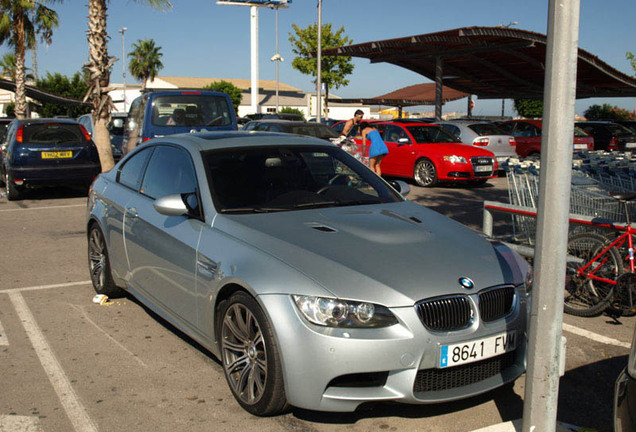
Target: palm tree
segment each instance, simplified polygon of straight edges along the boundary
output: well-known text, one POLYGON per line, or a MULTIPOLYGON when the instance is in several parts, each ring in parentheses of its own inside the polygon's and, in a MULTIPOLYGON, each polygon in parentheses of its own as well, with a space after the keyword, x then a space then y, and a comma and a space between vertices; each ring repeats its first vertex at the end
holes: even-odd
POLYGON ((142 81, 142 91, 146 88, 147 80, 154 80, 160 70, 164 67, 160 59, 164 55, 160 52, 161 47, 155 46, 154 39, 147 39, 143 40, 138 40, 133 46, 133 50, 128 55, 131 59, 129 63, 129 69, 132 76, 142 81))
MULTIPOLYGON (((0 74, 2 77, 12 81, 16 81, 16 58, 15 54, 11 53, 5 53, 0 60, 0 74)), ((25 67, 25 81, 33 81, 35 78, 33 74, 27 73, 30 69, 25 67)))
POLYGON ((8 42, 15 50, 15 82, 16 86, 15 97, 15 112, 17 118, 25 118, 27 103, 25 89, 25 54, 26 50, 34 47, 36 43, 36 35, 40 35, 42 40, 47 44, 51 44, 52 32, 53 28, 58 26, 58 14, 45 5, 62 1, 60 0, 0 0, 0 43, 8 42))
MULTIPOLYGON (((110 74, 115 58, 108 55, 107 44, 108 40, 107 27, 107 0, 89 0, 88 7, 88 26, 89 62, 85 64, 85 69, 89 77, 89 88, 84 100, 91 100, 93 107, 93 117, 94 129, 93 138, 99 153, 102 171, 106 171, 112 168, 114 164, 107 125, 110 118, 110 113, 113 106, 112 100, 108 94, 110 82, 110 74)), ((173 6, 168 0, 136 0, 160 9, 167 9, 173 6)))

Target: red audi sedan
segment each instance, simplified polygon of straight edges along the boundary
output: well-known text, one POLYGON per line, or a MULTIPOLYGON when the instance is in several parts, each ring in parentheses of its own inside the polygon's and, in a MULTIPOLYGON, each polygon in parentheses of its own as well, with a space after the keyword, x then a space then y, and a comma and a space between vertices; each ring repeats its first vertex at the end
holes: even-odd
POLYGON ((493 153, 487 150, 462 143, 454 136, 437 125, 417 122, 383 121, 375 123, 389 150, 389 154, 385 156, 382 162, 382 171, 384 175, 411 178, 419 185, 425 187, 433 186, 440 182, 461 182, 474 185, 484 184, 489 179, 497 177, 497 163, 493 153))

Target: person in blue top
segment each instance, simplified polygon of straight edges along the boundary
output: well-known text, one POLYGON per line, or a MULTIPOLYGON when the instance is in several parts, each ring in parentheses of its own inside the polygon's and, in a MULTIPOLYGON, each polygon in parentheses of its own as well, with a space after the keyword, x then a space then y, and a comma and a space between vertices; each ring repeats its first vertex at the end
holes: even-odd
POLYGON ((369 151, 369 166, 376 174, 381 175, 381 162, 385 155, 389 153, 388 149, 379 132, 374 124, 366 122, 362 122, 361 124, 363 147, 366 147, 366 140, 370 140, 369 151))

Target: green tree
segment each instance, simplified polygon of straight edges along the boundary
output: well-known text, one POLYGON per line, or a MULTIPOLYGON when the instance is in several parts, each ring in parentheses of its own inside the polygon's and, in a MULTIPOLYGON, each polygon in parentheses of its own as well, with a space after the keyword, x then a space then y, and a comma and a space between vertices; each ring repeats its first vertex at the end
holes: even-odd
POLYGON ((164 68, 160 59, 164 55, 160 52, 161 46, 155 46, 154 39, 146 39, 144 40, 138 40, 133 46, 133 50, 127 55, 130 59, 129 66, 129 70, 132 76, 142 81, 142 91, 145 90, 148 80, 154 80, 160 70, 164 68))
POLYGON ((628 59, 630 63, 630 64, 634 71, 634 75, 636 76, 636 57, 633 53, 628 51, 626 54, 627 61, 628 59))
POLYGON ((588 120, 606 120, 610 121, 621 120, 631 120, 635 118, 633 113, 629 112, 628 110, 607 104, 601 105, 591 105, 584 113, 584 117, 588 120))
MULTIPOLYGON (((15 81, 16 77, 16 58, 15 54, 11 53, 5 53, 0 60, 0 72, 3 77, 10 80, 15 81)), ((25 80, 34 80, 34 75, 28 72, 30 69, 25 67, 25 80)))
MULTIPOLYGON (((38 80, 36 84, 38 88, 58 95, 80 99, 85 95, 88 88, 86 81, 80 72, 76 72, 71 78, 59 73, 52 74, 47 72, 45 77, 38 80)), ((84 106, 72 106, 72 107, 51 103, 42 103, 42 107, 38 110, 43 117, 52 117, 60 115, 67 115, 74 118, 90 112, 90 107, 84 106)))
MULTIPOLYGON (((292 67, 303 74, 317 77, 317 58, 314 55, 317 50, 317 24, 312 24, 303 29, 292 23, 294 34, 290 33, 289 41, 292 45, 292 51, 297 55, 292 62, 292 67)), ((339 56, 321 56, 321 80, 325 85, 325 112, 328 112, 328 101, 330 89, 348 85, 349 81, 346 77, 352 73, 354 68, 351 57, 339 56)), ((322 24, 321 42, 322 50, 349 45, 353 42, 349 37, 344 35, 344 26, 332 33, 331 24, 322 24)), ((312 81, 317 83, 317 78, 312 81)))
POLYGON ((25 51, 36 46, 36 35, 40 36, 43 42, 51 44, 53 28, 58 26, 58 14, 46 5, 62 1, 60 0, 0 0, 0 44, 7 43, 14 48, 16 60, 15 65, 15 110, 17 118, 25 118, 27 105, 25 86, 25 51))
MULTIPOLYGON (((109 95, 110 75, 115 59, 108 55, 108 49, 107 45, 109 38, 107 31, 107 0, 88 0, 88 29, 87 36, 89 48, 89 61, 83 66, 88 76, 89 87, 84 99, 91 101, 93 108, 93 121, 94 127, 93 138, 99 153, 102 171, 107 171, 114 166, 109 134, 107 127, 110 117, 110 113, 114 105, 109 95)), ((167 0, 136 0, 154 8, 163 9, 171 8, 172 4, 167 0)))
POLYGON ((228 94, 230 98, 236 114, 238 115, 238 109, 241 102, 242 96, 242 91, 232 83, 224 80, 219 80, 221 81, 216 81, 203 88, 224 93, 228 94))
POLYGON ((514 105, 515 109, 520 116, 528 118, 542 117, 543 113, 543 101, 540 99, 514 99, 514 105))
POLYGON ((296 108, 288 107, 281 107, 283 108, 279 109, 279 113, 284 113, 295 114, 300 115, 304 120, 304 115, 302 111, 296 108))

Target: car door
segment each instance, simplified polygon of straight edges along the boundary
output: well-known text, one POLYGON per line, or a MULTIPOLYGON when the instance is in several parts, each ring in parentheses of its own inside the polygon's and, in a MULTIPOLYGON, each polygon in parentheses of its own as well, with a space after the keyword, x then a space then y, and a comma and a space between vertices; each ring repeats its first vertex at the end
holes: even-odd
POLYGON ((195 194, 197 185, 194 167, 189 154, 183 149, 167 145, 156 145, 148 163, 137 198, 126 205, 125 242, 130 264, 130 284, 144 295, 153 298, 152 303, 156 304, 170 315, 193 326, 197 324, 196 303, 196 283, 195 279, 196 251, 201 231, 204 225, 200 219, 184 215, 178 216, 168 216, 158 213, 153 206, 156 199, 173 194, 195 194))
POLYGON ((382 172, 389 175, 406 176, 412 176, 413 142, 407 133, 401 126, 389 124, 380 127, 384 127, 383 133, 381 133, 389 151, 382 161, 382 172))

